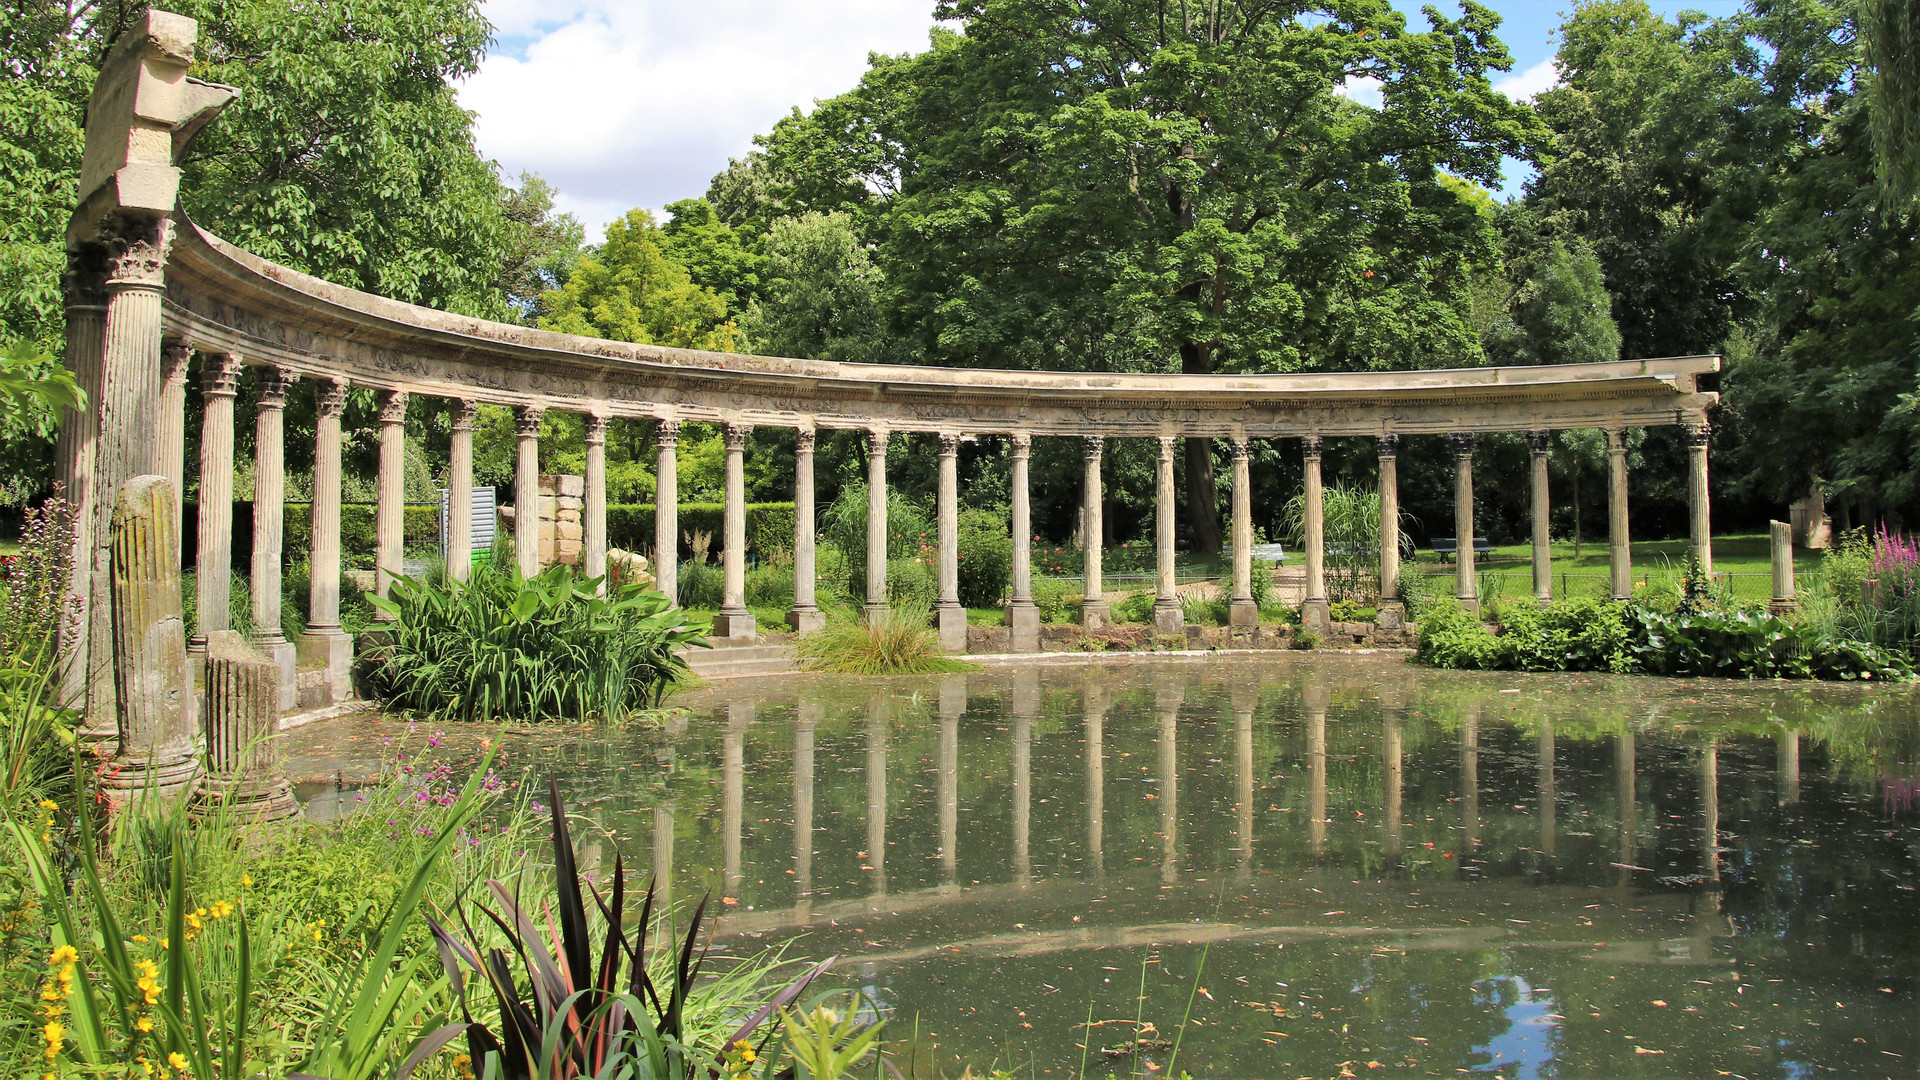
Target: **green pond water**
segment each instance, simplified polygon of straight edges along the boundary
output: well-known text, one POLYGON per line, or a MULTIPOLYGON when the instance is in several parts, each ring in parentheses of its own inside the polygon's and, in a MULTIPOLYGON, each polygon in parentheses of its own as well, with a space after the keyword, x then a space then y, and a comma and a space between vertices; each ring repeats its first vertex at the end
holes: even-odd
MULTIPOLYGON (((1920 802, 1920 701, 1910 689, 1432 672, 1391 658, 1288 655, 1265 659, 982 668, 962 676, 893 679, 793 678, 719 684, 675 699, 687 712, 667 730, 563 728, 506 735, 507 765, 558 776, 590 864, 610 873, 613 851, 671 881, 678 900, 710 892, 723 903, 719 943, 735 953, 795 939, 794 955, 839 957, 833 984, 864 989, 889 1017, 902 1067, 928 1076, 997 1064, 1025 1075, 1163 1075, 1168 1066, 1200 1077, 1493 1076, 1518 1077, 1909 1077, 1920 1075, 1920 802)), ((391 722, 363 721, 297 733, 296 770, 342 777, 376 755, 391 722)), ((351 796, 331 785, 305 784, 314 811, 351 796)))

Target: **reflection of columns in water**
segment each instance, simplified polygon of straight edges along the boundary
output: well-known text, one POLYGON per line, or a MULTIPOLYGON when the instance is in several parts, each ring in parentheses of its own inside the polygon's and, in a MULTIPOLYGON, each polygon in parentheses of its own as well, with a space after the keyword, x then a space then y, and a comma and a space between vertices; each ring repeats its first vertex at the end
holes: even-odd
POLYGON ((1304 695, 1304 707, 1306 712, 1308 745, 1309 803, 1308 809, 1310 850, 1317 856, 1324 852, 1327 834, 1327 780, 1326 717, 1328 706, 1328 689, 1323 682, 1308 685, 1304 695))
POLYGON ((1800 795, 1800 731, 1788 730, 1779 734, 1777 750, 1777 801, 1780 806, 1798 803, 1800 795))
POLYGON ((734 702, 727 706, 727 722, 723 737, 723 880, 722 893, 724 897, 738 897, 743 878, 741 857, 744 792, 744 744, 747 730, 753 719, 753 706, 751 702, 734 702))
POLYGON ((967 682, 965 676, 955 675, 943 680, 940 687, 939 709, 938 780, 938 807, 941 859, 944 881, 950 885, 954 884, 957 876, 957 838, 959 723, 967 704, 967 682))
POLYGON ((1637 852, 1636 821, 1636 771, 1637 767, 1635 737, 1630 728, 1622 731, 1616 738, 1616 796, 1619 838, 1619 885, 1624 888, 1630 883, 1632 870, 1626 868, 1634 866, 1637 852))
POLYGON ((796 921, 804 922, 811 908, 812 876, 815 745, 817 727, 824 714, 824 706, 819 700, 803 701, 796 704, 793 775, 794 821, 793 829, 795 886, 799 900, 796 921))
POLYGON ((1257 686, 1236 683, 1232 695, 1232 707, 1234 718, 1236 784, 1236 836, 1239 869, 1243 872, 1251 871, 1254 849, 1254 804, 1253 720, 1258 700, 1257 686))
POLYGON ((670 912, 672 906, 676 804, 669 800, 656 803, 653 812, 652 865, 656 909, 670 912))
POLYGON ((1477 705, 1469 713, 1462 726, 1461 733, 1460 763, 1465 849, 1459 854, 1463 864, 1472 850, 1479 845, 1478 729, 1479 711, 1477 705))
POLYGON ((866 763, 867 866, 872 875, 872 891, 875 896, 886 892, 885 862, 887 795, 887 733, 888 719, 886 698, 877 694, 869 700, 866 763))
POLYGON ((1160 686, 1156 691, 1156 710, 1158 721, 1157 743, 1159 774, 1160 831, 1162 856, 1161 875, 1163 885, 1170 886, 1178 879, 1179 863, 1177 722, 1182 698, 1182 686, 1176 684, 1160 686))
POLYGON ((1095 679, 1089 679, 1083 686, 1084 739, 1086 762, 1087 841, 1089 862, 1095 874, 1104 874, 1103 832, 1104 804, 1104 722, 1107 706, 1105 688, 1095 679))
POLYGON ((1556 855, 1556 816, 1555 737, 1552 719, 1544 719, 1541 724, 1537 744, 1537 757, 1539 812, 1537 849, 1545 859, 1550 860, 1556 855))
POLYGON ((1703 823, 1701 838, 1702 872, 1708 884, 1714 909, 1718 910, 1719 898, 1718 890, 1721 877, 1719 853, 1718 740, 1710 740, 1703 749, 1700 763, 1703 823))
POLYGON ((1031 882, 1031 857, 1030 850, 1032 785, 1031 760, 1033 719, 1039 708, 1039 674, 1037 669, 1025 668, 1016 673, 1011 698, 1013 818, 1013 863, 1016 883, 1024 887, 1031 882))
POLYGON ((1398 712, 1389 712, 1386 718, 1383 745, 1385 777, 1385 828, 1384 851, 1391 856, 1401 855, 1403 845, 1403 797, 1404 777, 1402 719, 1398 712))

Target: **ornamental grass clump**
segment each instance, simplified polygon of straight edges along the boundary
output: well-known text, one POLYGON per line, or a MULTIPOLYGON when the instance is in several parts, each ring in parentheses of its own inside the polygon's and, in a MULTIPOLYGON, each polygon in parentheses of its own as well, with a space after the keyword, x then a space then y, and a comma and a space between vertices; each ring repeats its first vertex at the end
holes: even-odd
POLYGON ((622 719, 631 712, 657 707, 667 690, 689 670, 681 652, 687 647, 706 647, 706 640, 660 592, 629 584, 599 596, 600 579, 579 579, 568 566, 557 565, 530 579, 511 569, 476 568, 467 584, 395 578, 390 599, 368 598, 395 618, 384 642, 371 652, 374 682, 390 706, 436 720, 622 719))
POLYGON ((928 622, 928 610, 918 607, 884 609, 869 613, 859 622, 837 624, 799 638, 796 643, 797 654, 810 670, 865 675, 948 673, 967 670, 970 665, 940 653, 937 635, 928 622))

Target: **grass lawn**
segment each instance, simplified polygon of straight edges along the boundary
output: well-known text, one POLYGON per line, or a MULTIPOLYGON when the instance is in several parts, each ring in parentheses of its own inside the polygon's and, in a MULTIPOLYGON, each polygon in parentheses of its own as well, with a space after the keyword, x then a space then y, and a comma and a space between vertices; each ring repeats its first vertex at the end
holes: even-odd
MULTIPOLYGON (((1717 536, 1713 539, 1714 571, 1742 599, 1767 599, 1771 593, 1770 537, 1758 533, 1717 536)), ((1572 541, 1557 541, 1550 545, 1555 596, 1605 592, 1609 584, 1609 556, 1605 537, 1583 544, 1580 557, 1576 560, 1572 541)), ((1531 589, 1531 548, 1528 544, 1496 545, 1491 556, 1481 555, 1476 566, 1486 584, 1508 596, 1522 594, 1531 589)), ((1634 581, 1658 584, 1676 581, 1684 574, 1688 543, 1684 538, 1658 541, 1637 541, 1632 544, 1634 581)), ((1795 549, 1795 578, 1803 580, 1818 570, 1823 552, 1795 549)), ((1443 576, 1453 573, 1453 563, 1444 563, 1427 551, 1421 551, 1416 562, 1420 570, 1430 575, 1443 576)))

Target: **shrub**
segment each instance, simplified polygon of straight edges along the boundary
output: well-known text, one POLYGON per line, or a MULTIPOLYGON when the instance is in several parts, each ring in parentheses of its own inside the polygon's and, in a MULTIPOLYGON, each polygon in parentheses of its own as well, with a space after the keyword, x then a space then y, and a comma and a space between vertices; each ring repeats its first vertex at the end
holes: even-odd
POLYGON ((1114 605, 1112 610, 1114 621, 1121 623, 1147 623, 1152 621, 1153 611, 1156 600, 1155 592, 1147 590, 1132 590, 1121 601, 1114 605))
POLYGON ((1331 602, 1329 612, 1330 619, 1339 622, 1354 622, 1367 620, 1373 611, 1356 600, 1348 599, 1331 602))
POLYGON ((1231 608, 1229 600, 1222 596, 1190 592, 1180 597, 1184 622, 1191 624, 1224 626, 1230 622, 1231 608))
POLYGON ((1011 579, 1013 545, 1006 521, 1001 515, 984 510, 967 510, 960 514, 958 520, 958 561, 960 602, 966 607, 981 608, 999 605, 1006 599, 1011 579))
POLYGON ((1251 595, 1256 607, 1265 607, 1272 600, 1275 578, 1274 568, 1263 561, 1255 560, 1251 566, 1249 575, 1251 595))
POLYGON ((750 606, 787 608, 794 598, 795 576, 791 562, 780 565, 764 565, 747 572, 745 579, 746 600, 750 606))
POLYGON ((374 603, 397 618, 383 643, 370 653, 376 684, 394 706, 437 719, 482 719, 621 718, 631 711, 656 706, 670 685, 688 671, 680 649, 706 643, 660 592, 629 585, 603 598, 594 592, 599 580, 579 580, 570 566, 557 565, 529 580, 496 568, 476 568, 470 583, 437 585, 405 578, 395 579, 391 599, 374 603))
MULTIPOLYGON (((1376 490, 1333 486, 1322 489, 1322 508, 1326 579, 1330 596, 1335 599, 1360 599, 1377 587, 1378 549, 1381 502, 1376 490)), ((1283 523, 1292 544, 1304 548, 1305 493, 1294 496, 1283 509, 1283 523)), ((1399 533, 1403 556, 1411 557, 1415 550, 1410 531, 1403 527, 1399 533)), ((1411 522, 1410 516, 1402 512, 1403 524, 1411 522)))
MULTIPOLYGON (((849 595, 857 599, 864 597, 867 553, 867 487, 863 480, 846 485, 822 517, 821 537, 840 551, 844 559, 845 578, 849 595)), ((924 511, 895 488, 889 487, 887 494, 888 557, 890 561, 917 555, 929 540, 932 530, 924 511)))
POLYGON ((680 566, 677 587, 677 598, 683 607, 698 609, 717 609, 722 606, 724 593, 724 576, 722 568, 704 561, 690 560, 680 566))
POLYGON ((885 608, 859 621, 829 625, 826 629, 801 636, 796 643, 797 655, 811 670, 867 675, 939 673, 969 670, 971 666, 940 653, 936 633, 929 622, 929 610, 923 606, 885 608))
POLYGON ((1290 641, 1290 648, 1297 650, 1312 650, 1322 648, 1323 642, 1319 634, 1311 629, 1301 628, 1294 632, 1290 641))
MULTIPOLYGON (((936 569, 922 557, 898 557, 889 560, 887 578, 888 602, 897 607, 914 607, 930 609, 938 598, 938 584, 936 569)), ((862 594, 864 597, 864 577, 862 577, 862 594)))
POLYGON ((1036 578, 1033 582, 1033 598, 1043 623, 1062 624, 1077 621, 1080 608, 1084 599, 1083 595, 1073 583, 1053 578, 1036 578))
MULTIPOLYGON (((770 559, 776 551, 792 550, 796 509, 792 502, 747 503, 745 509, 748 554, 760 559, 770 559)), ((655 549, 655 503, 609 504, 608 509, 608 546, 646 552, 655 549)), ((682 534, 681 551, 686 552, 684 537, 692 532, 704 532, 716 537, 724 537, 724 505, 719 503, 679 503, 676 520, 682 534)))

